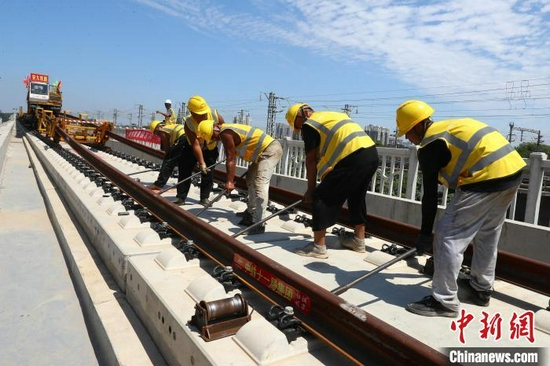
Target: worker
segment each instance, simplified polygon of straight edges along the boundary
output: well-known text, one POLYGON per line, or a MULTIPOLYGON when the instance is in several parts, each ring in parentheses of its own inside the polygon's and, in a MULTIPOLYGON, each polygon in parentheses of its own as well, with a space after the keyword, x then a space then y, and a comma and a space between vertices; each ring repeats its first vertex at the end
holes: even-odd
MULTIPOLYGON (((186 148, 184 133, 184 128, 182 125, 172 124, 167 126, 161 121, 156 120, 151 123, 150 127, 151 131, 161 139, 161 145, 165 146, 166 154, 161 166, 157 180, 149 188, 155 191, 161 191, 170 177, 175 167, 178 166, 178 171, 181 171, 182 157, 186 148)), ((185 200, 181 198, 183 191, 178 184, 175 204, 180 205, 184 204, 185 200)))
POLYGON ((495 129, 479 121, 470 118, 446 120, 434 122, 431 117, 435 110, 424 101, 410 100, 399 106, 396 112, 397 138, 403 135, 414 144, 419 146, 418 157, 423 180, 422 215, 421 231, 415 242, 418 254, 434 251, 434 271, 431 295, 407 305, 408 311, 425 316, 457 317, 459 306, 457 280, 463 259, 463 253, 473 240, 473 256, 471 266, 470 278, 464 281, 469 298, 475 305, 489 306, 494 281, 498 242, 507 211, 519 187, 524 161, 504 137, 495 129), (453 197, 435 228, 435 237, 431 236, 438 205, 437 196, 438 182, 455 191, 453 197))
MULTIPOLYGON (((227 176, 225 186, 226 191, 230 192, 235 188, 234 181, 237 156, 250 163, 246 176, 246 180, 248 191, 247 209, 239 225, 250 226, 267 217, 267 211, 270 180, 282 156, 282 148, 280 143, 258 128, 242 124, 225 124, 221 126, 216 125, 212 119, 199 123, 198 134, 199 138, 208 142, 221 140, 225 150, 227 176)), ((248 235, 260 234, 265 232, 265 225, 258 225, 248 231, 248 235)))
POLYGON ((341 235, 339 239, 341 246, 359 252, 365 252, 365 224, 367 220, 366 195, 369 184, 378 166, 378 153, 373 141, 358 124, 351 120, 347 114, 329 111, 315 112, 308 104, 300 103, 290 107, 286 114, 286 120, 296 133, 301 132, 306 154, 307 190, 304 196, 304 202, 312 204, 312 228, 314 235, 314 241, 303 248, 297 250, 295 254, 323 259, 328 258, 325 240, 326 229, 335 224, 343 205, 347 200, 351 222, 354 226, 354 235, 341 235), (322 182, 317 186, 318 177, 322 182))
POLYGON ((163 115, 165 118, 164 122, 165 126, 168 126, 176 124, 176 114, 174 110, 171 105, 172 105, 171 99, 167 99, 165 102, 166 113, 157 110, 156 113, 163 115))
MULTIPOLYGON (((223 117, 219 114, 217 110, 212 110, 203 97, 196 95, 189 98, 187 107, 190 113, 186 118, 184 124, 187 144, 189 148, 183 156, 182 161, 182 168, 180 171, 180 179, 186 179, 192 174, 197 162, 201 172, 200 193, 200 203, 204 205, 208 203, 208 199, 213 187, 213 171, 207 167, 216 164, 219 154, 216 140, 209 143, 199 142, 196 135, 197 130, 200 123, 205 120, 213 120, 216 125, 220 125, 224 123, 223 117)), ((191 181, 189 180, 181 184, 182 199, 185 200, 190 189, 191 181)))

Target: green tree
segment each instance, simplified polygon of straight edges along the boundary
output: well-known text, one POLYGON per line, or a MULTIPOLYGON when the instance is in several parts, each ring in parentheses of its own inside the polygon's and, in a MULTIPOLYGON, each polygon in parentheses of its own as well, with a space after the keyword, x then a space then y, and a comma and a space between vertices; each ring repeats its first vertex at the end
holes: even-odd
MULTIPOLYGON (((524 158, 529 158, 529 155, 533 152, 537 152, 537 143, 533 142, 522 142, 516 149, 520 155, 524 158)), ((538 152, 543 152, 550 156, 550 146, 548 145, 540 144, 538 150, 538 152)))

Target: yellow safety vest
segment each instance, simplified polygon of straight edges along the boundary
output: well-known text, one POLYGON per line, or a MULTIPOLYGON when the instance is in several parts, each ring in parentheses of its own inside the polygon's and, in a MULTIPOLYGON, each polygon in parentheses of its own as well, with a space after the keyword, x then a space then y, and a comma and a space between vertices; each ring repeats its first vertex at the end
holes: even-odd
POLYGON ((176 124, 176 113, 175 113, 173 108, 171 107, 168 111, 167 109, 167 113, 170 113, 170 117, 166 118, 165 119, 165 125, 167 126, 176 124))
MULTIPOLYGON (((191 114, 186 117, 185 122, 185 126, 187 126, 193 133, 197 134, 198 127, 198 123, 194 120, 191 114)), ((218 111, 215 109, 213 114, 211 109, 207 113, 207 120, 213 120, 215 125, 219 125, 219 118, 218 111)), ((204 140, 201 146, 202 150, 214 150, 217 146, 217 141, 213 140, 208 143, 207 144, 204 140)), ((188 138, 188 142, 191 143, 189 140, 188 138)))
POLYGON ((362 148, 366 148, 376 145, 373 141, 357 123, 350 119, 347 114, 335 112, 314 112, 304 123, 314 128, 320 134, 320 143, 318 149, 319 160, 317 164, 317 172, 321 180, 333 169, 339 161, 356 151, 362 148))
POLYGON ((260 129, 248 125, 240 124, 223 124, 220 130, 221 133, 226 130, 230 130, 236 133, 240 138, 240 142, 236 147, 236 152, 238 156, 249 162, 256 162, 260 154, 275 140, 270 136, 268 135, 260 129))
POLYGON ((476 120, 467 118, 468 119, 447 120, 433 123, 427 130, 424 137, 419 146, 421 148, 436 140, 443 140, 446 144, 451 153, 451 160, 439 173, 440 182, 449 188, 454 189, 463 185, 509 176, 524 168, 526 164, 517 152, 499 131, 490 126, 476 120))
POLYGON ((160 129, 162 131, 170 135, 170 146, 174 145, 178 142, 179 138, 185 134, 184 126, 182 125, 176 124, 172 124, 170 125, 166 125, 160 129))

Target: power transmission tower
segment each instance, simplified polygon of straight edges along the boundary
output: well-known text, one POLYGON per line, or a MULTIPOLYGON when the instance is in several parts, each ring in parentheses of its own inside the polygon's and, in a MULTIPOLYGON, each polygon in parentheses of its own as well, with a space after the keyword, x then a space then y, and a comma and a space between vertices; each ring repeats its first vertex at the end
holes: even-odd
POLYGON ((509 130, 508 139, 509 143, 511 143, 515 141, 514 136, 516 135, 512 133, 512 132, 514 128, 514 122, 510 122, 509 125, 510 129, 509 130))
POLYGON ((275 127, 276 113, 281 112, 276 110, 277 106, 276 105, 278 99, 284 99, 286 98, 276 97, 275 93, 271 92, 268 94, 270 95, 266 95, 268 99, 268 106, 267 123, 266 132, 268 135, 273 136, 275 132, 275 127))
POLYGON ((143 110, 143 106, 144 105, 140 104, 138 106, 138 128, 142 128, 142 124, 143 110))
POLYGON ((116 127, 117 124, 118 110, 115 108, 113 111, 113 122, 116 127))
POLYGON ((348 104, 345 104, 344 108, 341 109, 348 115, 349 117, 352 112, 354 108, 355 110, 356 115, 358 112, 358 108, 357 106, 353 106, 348 104))
POLYGON ((186 103, 182 101, 180 109, 178 110, 178 114, 176 122, 178 124, 183 124, 184 122, 186 106, 186 103))
POLYGON ((132 113, 130 113, 127 115, 129 119, 129 126, 132 127, 132 113))
POLYGON ((532 133, 537 135, 537 142, 536 151, 539 151, 540 145, 540 144, 544 142, 542 139, 541 131, 539 130, 530 129, 526 128, 518 127, 513 127, 512 125, 512 128, 521 132, 520 139, 520 141, 523 141, 523 133, 526 132, 532 133))

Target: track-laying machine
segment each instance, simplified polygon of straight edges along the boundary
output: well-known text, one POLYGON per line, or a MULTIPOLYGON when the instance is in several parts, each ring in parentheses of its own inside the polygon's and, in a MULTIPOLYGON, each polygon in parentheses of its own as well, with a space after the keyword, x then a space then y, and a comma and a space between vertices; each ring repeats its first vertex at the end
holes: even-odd
POLYGON ((63 129, 70 137, 83 144, 94 146, 100 146, 104 145, 108 138, 107 131, 111 131, 114 127, 113 122, 102 120, 89 120, 87 114, 81 114, 77 117, 73 116, 62 110, 62 101, 61 82, 50 83, 49 75, 34 73, 30 73, 24 80, 27 90, 27 109, 24 113, 21 107, 19 111, 18 120, 26 127, 30 129, 37 130, 42 134, 47 136, 55 140, 60 140, 59 135, 55 133, 56 127, 63 129))

